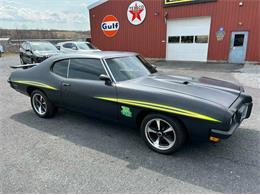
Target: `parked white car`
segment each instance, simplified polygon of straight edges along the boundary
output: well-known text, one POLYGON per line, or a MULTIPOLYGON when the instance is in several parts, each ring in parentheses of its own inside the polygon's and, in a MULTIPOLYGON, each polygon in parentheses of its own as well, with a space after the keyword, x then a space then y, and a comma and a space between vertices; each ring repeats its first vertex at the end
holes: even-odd
POLYGON ((63 53, 74 53, 78 52, 82 53, 82 52, 101 51, 95 47, 95 46, 88 42, 81 42, 75 41, 77 42, 70 41, 66 41, 68 42, 61 42, 56 45, 57 49, 58 49, 63 53))
POLYGON ((3 52, 4 54, 4 50, 2 45, 0 43, 0 58, 2 55, 3 52))

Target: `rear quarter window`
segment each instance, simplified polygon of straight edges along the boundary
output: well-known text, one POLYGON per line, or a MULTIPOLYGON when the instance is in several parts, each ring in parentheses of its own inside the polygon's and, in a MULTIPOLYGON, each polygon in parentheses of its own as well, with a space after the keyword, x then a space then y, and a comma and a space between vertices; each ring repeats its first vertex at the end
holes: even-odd
POLYGON ((62 61, 55 62, 52 68, 52 72, 58 75, 63 77, 67 77, 68 66, 69 60, 60 60, 62 61))

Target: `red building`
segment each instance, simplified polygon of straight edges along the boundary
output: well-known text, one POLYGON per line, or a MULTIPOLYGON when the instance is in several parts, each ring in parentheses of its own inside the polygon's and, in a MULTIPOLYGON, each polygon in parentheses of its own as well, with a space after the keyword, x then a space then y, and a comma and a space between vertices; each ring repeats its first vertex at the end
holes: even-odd
POLYGON ((233 63, 244 63, 245 61, 260 62, 260 0, 142 0, 138 1, 130 0, 101 0, 96 3, 89 6, 92 43, 102 50, 132 51, 140 53, 145 57, 158 58, 164 58, 168 60, 209 61, 227 61, 233 63), (114 21, 102 20, 109 15, 113 15, 119 21, 114 21), (117 29, 109 29, 110 25, 116 22, 119 24, 117 29), (114 36, 106 36, 106 32, 110 30, 114 36))

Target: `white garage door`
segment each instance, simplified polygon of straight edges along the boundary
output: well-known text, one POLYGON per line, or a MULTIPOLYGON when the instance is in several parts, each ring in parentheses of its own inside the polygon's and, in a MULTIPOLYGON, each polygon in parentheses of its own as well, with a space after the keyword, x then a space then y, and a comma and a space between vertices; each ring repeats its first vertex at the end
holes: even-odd
POLYGON ((167 43, 166 56, 167 60, 188 61, 207 61, 208 47, 209 35, 210 31, 210 27, 211 17, 199 17, 197 18, 190 18, 170 20, 167 21, 167 43))

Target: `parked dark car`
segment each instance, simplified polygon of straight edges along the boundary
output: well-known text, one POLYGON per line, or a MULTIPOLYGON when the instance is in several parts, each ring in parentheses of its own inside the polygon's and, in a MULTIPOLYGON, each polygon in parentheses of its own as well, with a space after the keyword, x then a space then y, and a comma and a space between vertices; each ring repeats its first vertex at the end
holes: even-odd
POLYGON ((91 115, 123 123, 127 126, 136 125, 140 128, 142 137, 150 148, 161 153, 172 153, 181 147, 187 138, 194 140, 218 142, 222 139, 230 137, 244 119, 249 118, 252 107, 252 99, 241 86, 228 82, 205 77, 197 78, 162 74, 156 71, 155 67, 139 55, 135 53, 113 52, 104 52, 100 51, 83 54, 66 54, 52 57, 37 65, 31 65, 13 66, 21 70, 14 71, 9 78, 10 86, 19 92, 31 97, 31 104, 34 111, 39 117, 45 118, 52 117, 60 106, 61 107, 91 115))
POLYGON ((21 64, 28 64, 39 63, 52 56, 60 53, 58 49, 52 44, 49 42, 31 42, 27 41, 22 44, 20 48, 20 58, 21 64))

